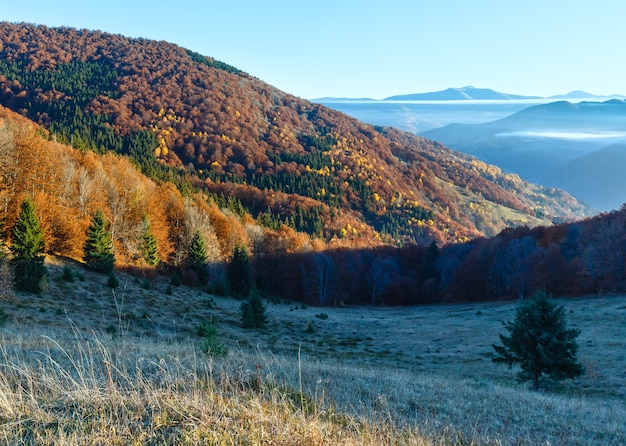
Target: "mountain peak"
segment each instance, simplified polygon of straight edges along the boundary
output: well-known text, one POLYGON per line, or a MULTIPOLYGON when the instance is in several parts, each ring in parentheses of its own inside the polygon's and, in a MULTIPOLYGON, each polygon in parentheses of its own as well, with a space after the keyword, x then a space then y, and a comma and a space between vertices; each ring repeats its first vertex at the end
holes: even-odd
POLYGON ((467 86, 459 88, 449 88, 441 91, 391 96, 383 100, 404 101, 436 101, 459 100, 509 100, 532 99, 540 98, 536 96, 523 96, 499 92, 492 89, 484 88, 478 88, 471 86, 467 86))

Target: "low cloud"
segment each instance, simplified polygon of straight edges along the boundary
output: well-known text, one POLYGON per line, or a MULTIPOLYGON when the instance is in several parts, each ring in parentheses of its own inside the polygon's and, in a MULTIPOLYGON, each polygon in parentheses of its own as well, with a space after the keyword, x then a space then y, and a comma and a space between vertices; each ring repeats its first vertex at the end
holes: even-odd
POLYGON ((615 131, 597 132, 571 131, 565 130, 529 130, 525 131, 520 131, 502 132, 495 135, 497 137, 514 137, 537 138, 544 138, 570 140, 583 140, 606 139, 615 139, 626 138, 626 132, 615 131))

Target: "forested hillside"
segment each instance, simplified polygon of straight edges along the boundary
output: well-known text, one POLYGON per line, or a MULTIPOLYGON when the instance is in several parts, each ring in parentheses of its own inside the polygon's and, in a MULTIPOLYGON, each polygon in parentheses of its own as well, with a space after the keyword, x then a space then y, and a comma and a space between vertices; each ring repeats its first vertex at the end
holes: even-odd
MULTIPOLYGON (((8 47, 19 48, 21 40, 3 44, 2 100, 42 125, 0 107, 0 207, 5 239, 9 244, 22 202, 32 199, 43 230, 46 253, 83 261, 89 223, 100 210, 112 235, 116 267, 153 272, 157 270, 192 286, 206 279, 214 292, 229 292, 226 268, 234 252, 245 246, 250 256, 251 282, 262 294, 323 305, 360 304, 386 305, 485 300, 528 295, 540 287, 561 296, 625 290, 626 210, 622 210, 590 219, 547 227, 507 228, 491 239, 478 237, 513 222, 539 223, 551 217, 557 203, 574 207, 577 203, 559 191, 542 189, 501 173, 498 169, 424 139, 393 129, 374 129, 342 115, 285 95, 234 69, 215 62, 199 63, 182 49, 178 55, 213 81, 206 85, 245 84, 258 106, 236 104, 235 86, 217 102, 207 96, 191 105, 184 117, 162 107, 152 114, 140 104, 160 98, 157 105, 168 105, 169 96, 139 94, 125 87, 124 82, 162 79, 146 69, 143 76, 125 78, 118 73, 134 71, 123 64, 98 62, 109 50, 94 45, 93 61, 67 60, 62 45, 54 52, 55 62, 19 57, 6 57, 8 47), (194 239, 203 239, 206 270, 199 272, 189 265, 194 239), (279 123, 260 127, 267 135, 242 136, 270 116, 279 123), (146 237, 153 238, 157 257, 149 262, 144 253, 146 237), (220 108, 204 121, 195 110, 207 106, 220 108), (211 124, 221 133, 198 134, 194 129, 211 124), (383 243, 387 241, 420 241, 397 247, 383 243), (186 138, 193 138, 192 151, 185 155, 186 138), (274 99, 274 107, 262 102, 265 93, 274 99), (97 108, 109 103, 109 113, 97 108)), ((179 48, 171 45, 66 29, 56 30, 31 26, 3 25, 4 31, 51 34, 101 42, 121 41, 133 48, 179 48)), ((10 54, 30 54, 27 48, 10 54)))
MULTIPOLYGON (((112 236, 118 266, 146 266, 142 259, 141 236, 148 230, 156 238, 159 260, 177 264, 186 253, 193 233, 200 231, 207 243, 207 253, 211 262, 221 262, 228 258, 237 243, 252 245, 247 232, 263 234, 252 222, 245 228, 245 220, 226 209, 223 213, 209 196, 199 195, 184 197, 174 185, 166 182, 158 184, 142 175, 128 159, 113 153, 99 155, 89 151, 78 151, 66 145, 48 140, 46 131, 37 127, 4 108, 0 108, 0 201, 5 237, 11 234, 22 201, 27 197, 33 199, 44 234, 46 252, 81 260, 87 231, 92 217, 99 209, 103 212, 112 236)), ((292 230, 284 233, 285 239, 290 234, 297 238, 292 230)))
POLYGON ((435 240, 440 244, 464 241, 483 235, 492 235, 509 226, 547 224, 584 215, 587 209, 562 191, 534 186, 496 168, 451 151, 431 141, 396 130, 369 126, 336 112, 285 93, 229 65, 172 44, 84 30, 4 23, 0 25, 0 103, 49 129, 48 138, 68 144, 82 152, 115 153, 129 157, 162 187, 171 182, 186 196, 198 191, 229 201, 269 230, 280 231, 283 226, 304 233, 332 246, 367 246, 389 242, 399 244, 410 241, 426 245, 435 240))

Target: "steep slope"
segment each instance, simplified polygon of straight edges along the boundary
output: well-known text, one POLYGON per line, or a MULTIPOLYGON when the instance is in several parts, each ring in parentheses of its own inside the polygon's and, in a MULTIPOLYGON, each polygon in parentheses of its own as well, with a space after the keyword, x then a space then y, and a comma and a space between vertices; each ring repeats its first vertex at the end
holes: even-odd
POLYGON ((368 244, 386 241, 453 242, 499 231, 508 225, 534 225, 582 215, 586 209, 570 197, 547 189, 536 188, 489 167, 478 169, 469 161, 435 143, 390 129, 374 128, 326 108, 286 94, 233 67, 168 43, 122 37, 93 31, 2 23, 0 27, 0 102, 48 128, 56 140, 69 142, 73 147, 105 153, 108 149, 132 157, 150 177, 176 183, 183 192, 191 187, 239 198, 253 216, 276 230, 283 223, 331 242, 358 244, 368 244))

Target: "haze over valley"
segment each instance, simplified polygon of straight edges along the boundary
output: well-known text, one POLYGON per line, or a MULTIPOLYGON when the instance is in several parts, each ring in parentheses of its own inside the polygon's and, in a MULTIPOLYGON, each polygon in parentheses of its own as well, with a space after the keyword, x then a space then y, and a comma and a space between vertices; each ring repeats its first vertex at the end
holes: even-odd
POLYGON ((562 188, 597 210, 605 211, 619 208, 626 200, 623 177, 614 166, 619 166, 622 160, 619 149, 626 140, 626 109, 620 95, 614 95, 613 99, 595 96, 581 91, 547 98, 523 97, 496 92, 492 90, 467 87, 463 89, 451 89, 439 92, 397 96, 379 101, 324 98, 319 102, 376 125, 390 125, 439 141, 451 148, 470 154, 484 161, 501 167, 504 171, 518 174, 525 179, 545 186, 562 188))

